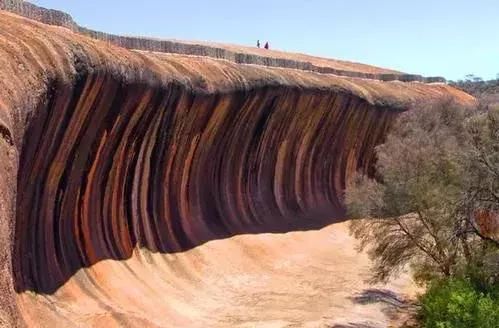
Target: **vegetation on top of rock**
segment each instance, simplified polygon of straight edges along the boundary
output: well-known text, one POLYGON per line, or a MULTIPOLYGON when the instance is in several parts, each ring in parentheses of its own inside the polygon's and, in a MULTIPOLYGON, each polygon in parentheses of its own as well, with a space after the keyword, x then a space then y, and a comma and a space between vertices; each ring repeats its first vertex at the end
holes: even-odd
POLYGON ((455 81, 449 81, 449 84, 470 94, 474 96, 480 100, 480 102, 486 106, 490 106, 495 107, 499 106, 499 73, 496 79, 486 80, 472 74, 468 74, 462 79, 455 81))

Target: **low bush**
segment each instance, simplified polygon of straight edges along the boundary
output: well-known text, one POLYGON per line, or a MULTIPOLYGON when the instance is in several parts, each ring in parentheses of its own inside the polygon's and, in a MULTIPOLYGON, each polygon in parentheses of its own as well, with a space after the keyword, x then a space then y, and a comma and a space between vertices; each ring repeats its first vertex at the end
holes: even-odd
POLYGON ((497 291, 497 286, 490 286, 485 291, 468 279, 462 278, 447 278, 432 282, 427 291, 421 298, 420 321, 425 328, 499 328, 499 301, 497 291))

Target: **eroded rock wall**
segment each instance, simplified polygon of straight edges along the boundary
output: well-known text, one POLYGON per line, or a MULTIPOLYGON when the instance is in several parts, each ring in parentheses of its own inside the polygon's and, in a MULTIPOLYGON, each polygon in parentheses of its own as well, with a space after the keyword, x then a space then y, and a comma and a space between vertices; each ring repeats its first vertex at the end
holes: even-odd
POLYGON ((22 323, 21 316, 18 310, 15 297, 13 268, 12 263, 14 250, 15 230, 15 207, 18 154, 11 142, 10 138, 6 137, 6 134, 0 134, 0 327, 14 327, 22 323))
POLYGON ((62 85, 56 86, 28 130, 19 168, 19 195, 17 205, 17 254, 29 254, 19 258, 21 277, 18 288, 51 294, 77 270, 105 259, 127 259, 137 245, 156 252, 180 252, 208 241, 237 234, 291 230, 295 227, 319 227, 326 220, 342 217, 341 194, 349 174, 358 169, 367 172, 373 161, 373 148, 382 138, 396 112, 374 108, 361 99, 339 94, 280 87, 267 87, 221 94, 198 95, 179 85, 156 88, 141 84, 124 84, 109 75, 92 74, 81 78, 72 88, 62 85))
POLYGON ((15 303, 15 292, 52 293, 77 270, 102 260, 128 258, 135 247, 143 247, 156 252, 180 252, 210 240, 238 234, 309 229, 322 226, 342 217, 341 194, 349 176, 358 169, 372 174, 374 146, 381 142, 395 115, 417 102, 450 97, 470 105, 474 99, 448 86, 348 78, 299 70, 274 69, 201 57, 135 52, 36 22, 2 11, 0 17, 0 183, 0 289, 3 320, 11 325, 21 325, 20 312, 15 303))

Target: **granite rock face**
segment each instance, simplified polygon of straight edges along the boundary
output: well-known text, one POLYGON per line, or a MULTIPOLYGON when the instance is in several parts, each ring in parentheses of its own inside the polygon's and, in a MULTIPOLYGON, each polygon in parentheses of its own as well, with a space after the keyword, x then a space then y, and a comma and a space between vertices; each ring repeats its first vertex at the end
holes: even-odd
POLYGON ((211 57, 244 64, 250 64, 297 69, 344 76, 374 79, 386 81, 398 80, 407 82, 416 81, 428 83, 437 82, 446 82, 443 77, 424 77, 420 75, 404 73, 345 61, 331 60, 298 54, 291 56, 287 53, 227 45, 205 43, 174 40, 165 40, 146 38, 115 35, 92 30, 78 25, 69 14, 56 10, 46 9, 21 0, 0 0, 0 9, 4 9, 47 24, 65 27, 75 32, 119 46, 130 49, 211 57))
MULTIPOLYGON (((53 294, 79 270, 107 259, 122 260, 129 258, 137 247, 168 254, 186 251, 208 241, 240 234, 316 229, 343 217, 342 192, 351 175, 358 170, 373 174, 374 147, 381 142, 396 115, 416 102, 452 98, 464 104, 473 104, 473 97, 443 84, 392 82, 315 73, 311 70, 297 70, 238 64, 238 60, 218 60, 205 53, 200 56, 185 56, 129 50, 58 27, 46 25, 0 10, 0 219, 0 319, 8 326, 22 325, 26 317, 16 304, 16 294, 30 291, 39 294, 53 294)), ((26 3, 0 1, 3 8, 22 12, 43 22, 80 30, 68 15, 55 11, 47 11, 26 3)), ((380 69, 354 65, 353 74, 380 69)), ((147 43, 142 46, 125 42, 127 47, 151 49, 155 46, 147 43)))

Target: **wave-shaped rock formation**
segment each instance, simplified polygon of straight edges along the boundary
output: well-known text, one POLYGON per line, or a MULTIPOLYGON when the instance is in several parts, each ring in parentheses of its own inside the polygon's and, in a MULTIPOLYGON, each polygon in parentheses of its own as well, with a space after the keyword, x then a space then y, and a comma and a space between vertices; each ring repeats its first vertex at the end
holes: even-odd
MULTIPOLYGON (((205 57, 130 50, 72 32, 66 28, 47 25, 0 10, 0 300, 3 324, 15 326, 34 321, 16 295, 30 294, 53 295, 75 274, 104 260, 126 260, 139 248, 160 254, 178 254, 210 241, 240 234, 318 229, 342 217, 341 193, 351 174, 357 170, 372 174, 375 146, 381 142, 395 116, 416 102, 450 96, 463 103, 473 103, 471 97, 444 84, 389 82, 324 74, 303 70, 273 68, 205 57)), ((87 276, 80 287, 90 293, 88 284, 105 294, 103 287, 87 276)))

